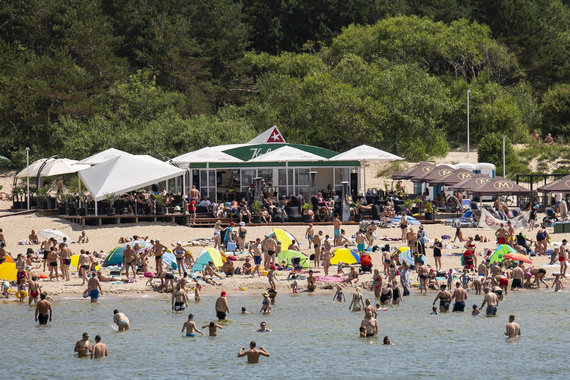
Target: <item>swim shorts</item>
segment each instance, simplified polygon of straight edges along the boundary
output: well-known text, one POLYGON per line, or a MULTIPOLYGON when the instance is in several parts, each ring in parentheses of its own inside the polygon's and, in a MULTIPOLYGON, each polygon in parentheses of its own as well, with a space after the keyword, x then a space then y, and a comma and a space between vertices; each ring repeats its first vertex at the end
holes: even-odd
POLYGON ((268 250, 267 252, 269 256, 273 256, 275 253, 276 252, 272 250, 268 250))
POLYGON ((196 335, 191 333, 188 333, 187 332, 186 337, 196 337, 196 335))
POLYGON ((365 250, 365 244, 363 243, 359 244, 357 246, 357 251, 360 252, 364 252, 365 250))
POLYGON ((486 313, 487 316, 496 316, 497 310, 497 306, 489 306, 491 305, 487 306, 486 313))
POLYGON ((522 281, 519 279, 514 279, 512 280, 511 289, 519 288, 522 288, 522 281))
POLYGON ((53 267, 57 267, 57 262, 50 262, 50 264, 49 265, 53 267))
POLYGON ((174 306, 174 310, 177 311, 181 311, 185 310, 185 307, 183 302, 175 302, 174 306))
POLYGON ((64 259, 64 265, 65 265, 69 266, 71 263, 71 259, 64 259))
POLYGON ((507 243, 507 239, 504 237, 498 237, 498 241, 497 239, 498 244, 505 244, 507 243))
POLYGON ((47 314, 39 314, 38 317, 38 321, 40 325, 47 325, 47 323, 49 319, 49 315, 47 314))
POLYGON ((340 237, 340 229, 334 229, 334 237, 340 237))
POLYGON ((43 253, 43 259, 46 260, 49 253, 49 252, 48 250, 44 250, 43 253))
POLYGON ((456 302, 454 303, 453 312, 464 312, 465 306, 465 302, 456 302))
POLYGON ((32 298, 37 298, 39 296, 39 292, 37 291, 31 291, 30 294, 32 298))
POLYGON ((96 289, 92 289, 94 290, 90 290, 90 295, 91 299, 98 299, 99 295, 99 291, 96 289))
POLYGON ((499 284, 500 282, 500 285, 501 287, 506 286, 504 287, 508 286, 508 279, 506 278, 501 278, 499 284))
POLYGON ((261 264, 262 260, 262 257, 260 256, 254 256, 254 261, 255 265, 257 265, 261 264))
POLYGON ((226 318, 226 314, 225 312, 217 311, 216 314, 217 314, 217 318, 220 320, 225 320, 226 318))

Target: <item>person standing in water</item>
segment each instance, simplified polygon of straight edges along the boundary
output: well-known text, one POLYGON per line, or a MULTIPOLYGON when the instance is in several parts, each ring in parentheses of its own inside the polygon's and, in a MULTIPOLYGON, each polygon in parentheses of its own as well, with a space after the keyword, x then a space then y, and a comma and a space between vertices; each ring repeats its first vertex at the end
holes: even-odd
POLYGON ((193 319, 194 319, 194 315, 193 314, 189 314, 188 319, 184 324, 181 331, 182 332, 186 331, 186 336, 189 337, 193 337, 197 336, 193 332, 197 332, 204 336, 204 333, 198 329, 193 319))
POLYGON ((223 327, 213 321, 210 321, 210 323, 206 325, 202 326, 202 328, 204 328, 208 327, 209 331, 209 336, 213 337, 216 336, 217 336, 217 329, 223 329, 223 327))
POLYGON ((351 310, 351 308, 353 312, 360 311, 364 308, 363 295, 362 297, 361 288, 357 286, 351 302, 349 306, 349 310, 351 310))
POLYGON ((484 288, 485 296, 482 304, 480 308, 478 309, 482 310, 485 305, 486 304, 487 304, 486 315, 488 317, 492 316, 496 316, 499 301, 498 297, 495 293, 491 292, 489 288, 484 288))
POLYGON ((451 294, 447 291, 446 290, 446 285, 441 285, 440 289, 442 289, 440 291, 434 300, 432 305, 436 305, 435 304, 438 299, 440 300, 439 308, 441 313, 442 312, 448 312, 451 302, 451 294))
POLYGON ((376 337, 379 329, 377 320, 373 317, 373 312, 372 314, 371 310, 367 309, 365 313, 365 318, 362 320, 361 325, 361 329, 364 329, 364 337, 376 337))
POLYGON ((74 352, 77 352, 78 356, 78 357, 82 358, 84 357, 88 357, 88 352, 89 354, 92 350, 91 344, 89 340, 89 336, 87 332, 84 332, 81 340, 77 341, 74 348, 74 352))
POLYGON ((460 282, 456 282, 456 289, 455 289, 451 298, 452 300, 455 299, 454 307, 453 308, 453 312, 464 312, 465 306, 465 302, 467 299, 467 293, 465 289, 463 289, 460 282))
POLYGON ((227 318, 226 313, 230 313, 228 302, 226 296, 226 292, 222 290, 220 297, 216 300, 215 307, 216 314, 219 320, 226 320, 227 318))
POLYGON ((40 301, 36 305, 35 317, 35 321, 38 321, 40 325, 47 325, 48 319, 51 323, 52 319, 52 310, 50 302, 46 298, 46 294, 42 293, 40 296, 40 301))
POLYGON ((102 291, 96 272, 92 272, 92 276, 88 281, 87 286, 87 290, 91 299, 91 303, 97 303, 98 301, 99 295, 102 295, 102 291))
POLYGON ((251 340, 250 345, 250 349, 244 352, 245 348, 246 347, 241 347, 237 355, 240 358, 246 356, 247 356, 248 360, 248 363, 258 363, 259 361, 259 357, 261 356, 270 357, 270 353, 266 351, 264 347, 260 346, 259 349, 256 349, 256 342, 251 340))
POLYGON ((521 336, 521 329, 519 324, 514 322, 515 320, 515 316, 510 314, 509 318, 509 322, 506 326, 506 330, 504 334, 509 338, 517 338, 521 336))
POLYGON ((100 359, 104 358, 108 356, 108 352, 107 347, 104 343, 101 342, 101 338, 100 335, 96 335, 95 338, 95 344, 92 348, 91 353, 91 359, 100 359))

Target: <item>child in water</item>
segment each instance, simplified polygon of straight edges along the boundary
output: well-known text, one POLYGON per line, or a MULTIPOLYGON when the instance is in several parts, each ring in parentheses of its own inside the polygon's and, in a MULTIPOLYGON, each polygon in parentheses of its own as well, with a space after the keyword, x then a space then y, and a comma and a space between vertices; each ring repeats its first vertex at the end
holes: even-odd
POLYGON ((475 303, 472 307, 472 316, 478 316, 480 315, 480 311, 475 303))
POLYGON ((560 274, 556 274, 555 277, 554 284, 553 282, 554 291, 557 292, 564 289, 564 287, 560 279, 560 274))
POLYGON ((337 290, 333 298, 333 301, 336 302, 345 302, 345 296, 343 292, 342 288, 339 284, 337 287, 337 290))
POLYGON ((294 273, 293 272, 291 276, 292 280, 291 285, 290 284, 293 293, 298 293, 298 288, 297 275, 294 273))
POLYGON ((196 279, 195 281, 195 286, 194 290, 195 302, 199 302, 200 300, 200 293, 201 287, 198 283, 196 279))

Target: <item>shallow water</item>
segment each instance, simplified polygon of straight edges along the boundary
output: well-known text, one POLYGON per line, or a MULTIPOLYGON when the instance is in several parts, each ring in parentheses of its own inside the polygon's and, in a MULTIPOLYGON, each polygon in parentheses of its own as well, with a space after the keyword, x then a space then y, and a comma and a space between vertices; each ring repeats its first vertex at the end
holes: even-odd
MULTIPOLYGON (((71 299, 54 304, 54 322, 45 328, 34 325, 34 309, 18 304, 0 304, 1 327, 0 368, 5 379, 25 377, 41 378, 109 378, 156 377, 168 379, 182 376, 209 379, 228 378, 239 379, 264 377, 273 379, 292 378, 336 379, 343 378, 482 378, 568 378, 568 367, 566 356, 570 335, 568 313, 569 293, 541 292, 510 294, 501 304, 496 318, 471 317, 470 312, 429 315, 434 295, 405 297, 403 305, 379 312, 380 333, 378 339, 358 339, 358 330, 363 314, 348 312, 348 304, 331 303, 332 295, 290 294, 279 295, 271 315, 265 316, 257 313, 261 304, 261 297, 246 295, 228 295, 232 313, 217 337, 184 338, 179 331, 191 311, 199 327, 215 317, 213 309, 215 297, 203 296, 202 301, 183 313, 171 313, 169 299, 148 297, 125 299, 102 297, 99 304, 90 304, 87 300, 71 299), (103 362, 74 358, 73 346, 85 330, 93 340, 97 333, 108 346, 110 356, 103 362), (235 356, 241 346, 248 346, 250 340, 255 340, 272 354, 270 358, 260 358, 260 364, 250 365, 235 356), (510 313, 514 313, 522 327, 522 339, 507 343, 503 334, 510 313), (118 307, 131 319, 132 331, 117 333, 112 324, 112 311, 118 307), (266 321, 271 333, 263 334, 255 332, 262 320, 266 321), (389 334, 395 345, 390 347, 382 346, 381 338, 389 334), (242 305, 256 315, 239 315, 242 305)), ((481 304, 482 297, 469 294, 468 304, 481 304)))

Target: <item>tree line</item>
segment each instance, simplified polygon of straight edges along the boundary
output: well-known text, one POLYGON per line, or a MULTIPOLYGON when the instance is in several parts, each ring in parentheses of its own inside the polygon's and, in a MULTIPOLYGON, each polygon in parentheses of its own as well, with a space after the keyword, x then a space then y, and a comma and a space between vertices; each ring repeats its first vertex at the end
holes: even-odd
POLYGON ((79 159, 109 147, 170 157, 205 146, 246 141, 275 123, 290 142, 311 144, 341 151, 364 142, 415 160, 441 155, 466 141, 466 92, 470 90, 471 142, 475 144, 491 133, 506 134, 511 142, 525 142, 533 129, 563 141, 570 128, 570 9, 567 1, 557 0, 312 0, 184 0, 4 0, 0 7, 0 152, 21 165, 28 145, 37 159, 54 154, 79 159))

